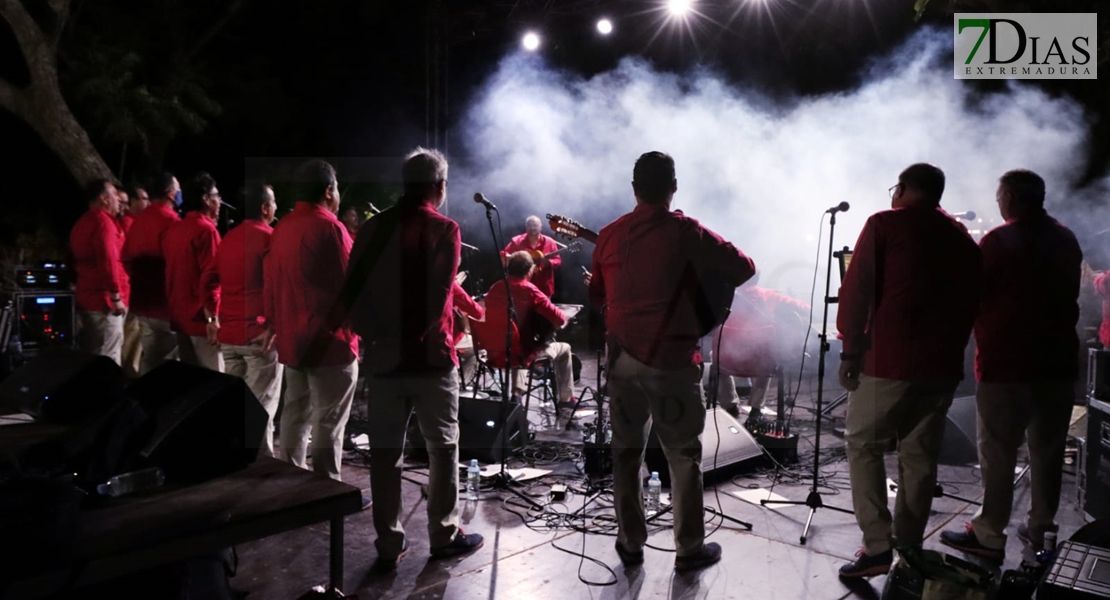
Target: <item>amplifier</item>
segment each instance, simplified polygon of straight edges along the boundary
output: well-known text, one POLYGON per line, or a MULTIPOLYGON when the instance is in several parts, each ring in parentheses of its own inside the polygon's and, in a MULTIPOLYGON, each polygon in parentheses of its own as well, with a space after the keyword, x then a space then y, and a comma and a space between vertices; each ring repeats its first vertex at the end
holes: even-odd
POLYGON ((1110 351, 1092 348, 1088 352, 1087 387, 1087 397, 1105 401, 1110 401, 1110 351))
POLYGON ((1110 403, 1089 397, 1088 426, 1086 441, 1085 471, 1086 475, 1083 510, 1090 519, 1103 519, 1110 518, 1110 403))
POLYGON ((44 263, 39 266, 20 266, 15 268, 14 276, 17 287, 27 290, 68 290, 70 282, 69 272, 65 263, 44 263))
POLYGON ((46 291, 30 291, 24 290, 13 294, 15 324, 10 334, 19 336, 23 358, 30 359, 46 348, 59 347, 76 348, 76 311, 74 294, 68 292, 46 291))

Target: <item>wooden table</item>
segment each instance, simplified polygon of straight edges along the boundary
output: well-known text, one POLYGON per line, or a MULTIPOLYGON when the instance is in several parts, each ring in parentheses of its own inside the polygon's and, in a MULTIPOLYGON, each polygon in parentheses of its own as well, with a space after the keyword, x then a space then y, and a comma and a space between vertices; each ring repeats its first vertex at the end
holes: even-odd
POLYGON ((82 514, 80 566, 67 565, 47 568, 13 583, 0 598, 16 600, 55 593, 73 577, 76 586, 99 582, 158 565, 180 561, 190 557, 325 521, 330 521, 330 581, 333 588, 341 589, 343 576, 343 517, 361 510, 361 494, 358 488, 271 458, 260 458, 248 468, 201 484, 179 487, 168 486, 157 494, 117 498, 111 505, 86 511, 82 514))

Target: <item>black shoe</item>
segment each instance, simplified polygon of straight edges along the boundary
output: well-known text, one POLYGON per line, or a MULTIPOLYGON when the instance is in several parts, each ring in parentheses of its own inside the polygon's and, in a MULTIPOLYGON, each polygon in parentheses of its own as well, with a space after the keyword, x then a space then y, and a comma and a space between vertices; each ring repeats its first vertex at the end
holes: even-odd
POLYGON ((868 555, 862 550, 857 552, 855 561, 844 565, 839 570, 839 577, 846 579, 856 579, 889 573, 893 560, 893 553, 891 549, 874 556, 868 555))
POLYGON ((999 561, 1003 560, 1005 555, 1005 550, 985 547, 977 538, 970 523, 968 523, 964 531, 960 532, 956 531, 942 531, 940 538, 941 543, 966 553, 976 555, 988 559, 999 561))
POLYGON ((445 546, 431 549, 431 556, 434 558, 447 558, 466 554, 474 551, 482 547, 484 543, 483 537, 479 534, 466 534, 460 528, 453 540, 445 546))
POLYGON ((387 557, 379 556, 371 567, 375 572, 382 573, 391 572, 396 570, 399 562, 409 551, 409 545, 406 538, 401 551, 397 556, 391 558, 387 557))
POLYGON ((733 417, 740 420, 741 411, 738 405, 732 405, 730 406, 724 407, 725 412, 726 412, 733 417))
POLYGON ((680 572, 685 572, 697 570, 713 565, 720 561, 722 554, 722 550, 719 544, 712 542, 704 544, 698 552, 689 556, 684 556, 676 557, 675 564, 675 571, 680 572))
POLYGON ((624 549, 618 540, 615 544, 615 549, 622 563, 626 567, 632 567, 644 564, 644 554, 642 550, 636 552, 632 552, 624 549))

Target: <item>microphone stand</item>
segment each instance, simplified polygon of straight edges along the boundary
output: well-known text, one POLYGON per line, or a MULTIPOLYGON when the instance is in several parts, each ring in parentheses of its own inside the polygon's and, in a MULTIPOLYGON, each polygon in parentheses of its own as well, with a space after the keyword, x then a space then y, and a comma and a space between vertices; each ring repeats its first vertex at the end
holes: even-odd
MULTIPOLYGON (((510 492, 524 501, 533 508, 539 510, 543 507, 528 496, 513 487, 514 479, 507 473, 506 465, 510 444, 507 420, 508 416, 507 409, 511 392, 510 370, 511 358, 513 325, 516 321, 516 315, 515 306, 508 280, 507 270, 503 265, 501 271, 501 279, 505 287, 507 299, 507 314, 505 344, 505 365, 501 373, 500 381, 502 394, 499 418, 502 442, 500 471, 491 479, 492 489, 510 492)), ((493 223, 492 214, 494 210, 493 206, 486 203, 486 215, 495 249, 500 247, 496 229, 493 223)), ((520 434, 527 436, 527 430, 520 434)))
POLYGON ((809 507, 810 511, 800 538, 800 543, 805 546, 814 515, 819 507, 853 515, 853 511, 824 504, 818 485, 822 418, 823 385, 826 365, 826 355, 830 348, 827 339, 827 332, 829 305, 838 302, 838 297, 830 297, 831 271, 832 261, 834 253, 833 246, 836 217, 836 212, 832 212, 830 220, 830 229, 822 328, 819 338, 820 344, 816 407, 816 432, 814 440, 814 454, 811 487, 805 501, 795 501, 762 499, 759 504, 766 506, 773 504, 794 505, 803 505, 809 507))

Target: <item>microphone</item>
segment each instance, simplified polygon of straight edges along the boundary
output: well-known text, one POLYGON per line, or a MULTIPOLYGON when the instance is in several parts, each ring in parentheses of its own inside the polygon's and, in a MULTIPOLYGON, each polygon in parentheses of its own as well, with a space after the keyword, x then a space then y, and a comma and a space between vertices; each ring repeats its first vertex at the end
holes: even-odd
POLYGON ((964 211, 966 212, 952 214, 951 216, 955 218, 960 219, 971 221, 976 220, 976 213, 973 211, 964 211))
POLYGON ((484 205, 488 210, 492 210, 496 211, 497 207, 493 203, 486 199, 484 195, 480 193, 475 193, 473 198, 475 202, 484 205))
POLYGON ((221 199, 219 202, 221 206, 222 207, 228 209, 232 211, 237 211, 236 207, 226 202, 221 199))
POLYGON ((462 248, 473 251, 477 251, 478 249, 477 247, 464 243, 460 242, 462 248))
POLYGON ((841 201, 838 205, 831 208, 824 212, 831 214, 835 214, 839 212, 847 212, 850 207, 849 203, 845 201, 841 201))
POLYGON ((382 213, 382 210, 378 208, 371 203, 366 203, 366 207, 373 215, 377 215, 382 213))

